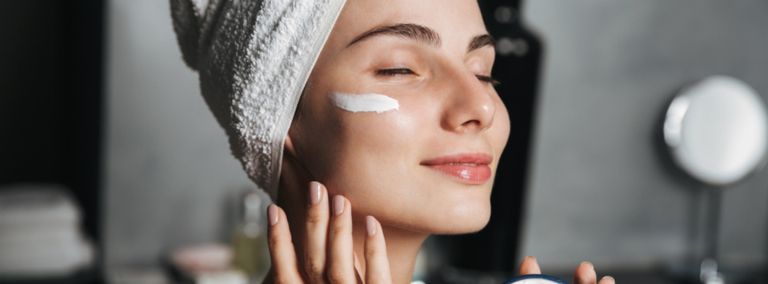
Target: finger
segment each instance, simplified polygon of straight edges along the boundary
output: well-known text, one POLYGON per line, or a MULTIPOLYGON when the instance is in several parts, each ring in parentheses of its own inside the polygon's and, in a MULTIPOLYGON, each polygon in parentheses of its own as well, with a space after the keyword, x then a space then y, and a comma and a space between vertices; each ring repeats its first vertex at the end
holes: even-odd
POLYGON ((574 278, 574 283, 579 284, 597 284, 597 278, 595 270, 593 264, 584 260, 579 266, 576 271, 574 278))
POLYGON ((297 262, 293 244, 286 216, 283 210, 273 203, 268 208, 269 227, 268 242, 272 264, 272 275, 275 283, 301 283, 302 281, 297 266, 297 262))
POLYGON ((362 274, 363 272, 362 267, 357 256, 357 253, 353 253, 353 257, 354 267, 356 282, 359 283, 365 283, 365 281, 363 281, 364 276, 362 274))
POLYGON ((520 266, 519 271, 521 275, 532 274, 541 274, 541 270, 539 266, 535 257, 531 256, 526 256, 522 262, 520 266))
POLYGON ((311 182, 309 186, 307 215, 305 224, 306 232, 303 243, 305 248, 304 263, 304 269, 307 276, 311 283, 325 283, 324 275, 326 262, 326 243, 328 231, 329 207, 327 197, 327 189, 321 184, 317 182, 311 182))
POLYGON ((330 220, 327 253, 328 253, 327 274, 328 280, 332 283, 355 283, 355 279, 353 259, 353 250, 351 208, 350 202, 344 196, 338 195, 333 197, 332 206, 332 215, 330 220))
POLYGON ((367 236, 365 240, 366 278, 366 284, 370 284, 391 283, 390 267, 387 255, 385 239, 379 222, 373 216, 366 216, 366 226, 367 236))
POLYGON ((597 283, 600 284, 615 284, 615 279, 613 277, 609 276, 605 276, 597 283))

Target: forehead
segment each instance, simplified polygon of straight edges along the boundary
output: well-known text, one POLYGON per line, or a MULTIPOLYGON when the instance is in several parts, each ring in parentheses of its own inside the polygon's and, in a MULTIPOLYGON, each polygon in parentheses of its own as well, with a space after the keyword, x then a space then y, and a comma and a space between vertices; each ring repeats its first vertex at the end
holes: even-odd
POLYGON ((337 48, 342 48, 359 35, 373 28, 400 23, 409 23, 421 25, 430 28, 438 33, 446 47, 457 46, 465 47, 470 39, 476 35, 486 33, 485 27, 476 0, 348 0, 340 16, 328 41, 328 45, 337 48))

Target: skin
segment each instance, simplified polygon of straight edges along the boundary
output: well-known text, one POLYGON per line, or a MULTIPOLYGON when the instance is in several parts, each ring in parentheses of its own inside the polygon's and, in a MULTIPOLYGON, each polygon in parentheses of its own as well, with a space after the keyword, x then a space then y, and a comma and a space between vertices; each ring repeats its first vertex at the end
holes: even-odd
MULTIPOLYGON (((453 234, 474 232, 483 228, 489 220, 492 179, 479 183, 468 183, 425 166, 424 161, 448 155, 463 154, 485 154, 492 158, 488 165, 493 175, 510 131, 507 111, 489 80, 495 52, 492 45, 471 46, 474 39, 487 34, 476 0, 348 0, 312 72, 286 141, 278 204, 269 206, 269 244, 273 265, 266 283, 410 283, 416 256, 424 240, 431 234, 453 234), (400 110, 382 113, 351 113, 335 107, 328 98, 332 92, 385 94, 400 101, 400 110), (439 39, 407 36, 384 32, 360 38, 372 29, 399 24, 417 25, 433 31, 439 39)), ((578 283, 597 283, 594 269, 581 268, 576 272, 578 283)), ((539 265, 527 258, 521 267, 521 273, 535 273, 539 265)))

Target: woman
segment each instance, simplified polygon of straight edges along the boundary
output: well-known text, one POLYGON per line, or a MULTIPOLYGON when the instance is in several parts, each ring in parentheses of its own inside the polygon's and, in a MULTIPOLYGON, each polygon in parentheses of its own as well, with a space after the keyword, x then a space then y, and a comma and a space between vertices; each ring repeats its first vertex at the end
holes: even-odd
MULTIPOLYGON (((182 49, 188 65, 201 71, 201 87, 208 103, 230 136, 235 156, 241 159, 250 176, 278 200, 268 208, 270 249, 273 265, 267 283, 407 283, 411 280, 416 256, 424 240, 431 234, 455 234, 475 232, 483 228, 489 219, 492 182, 496 167, 510 130, 507 112, 493 86, 494 80, 490 77, 495 55, 492 38, 487 34, 476 0, 379 0, 319 1, 318 13, 309 17, 308 30, 275 24, 266 13, 244 18, 253 21, 225 20, 245 11, 269 11, 269 1, 251 6, 217 1, 208 5, 203 17, 191 18, 183 15, 185 2, 173 1, 176 29, 182 49), (279 63, 310 59, 291 80, 283 81, 286 85, 300 83, 301 99, 285 136, 277 130, 280 145, 273 147, 281 156, 254 150, 249 144, 262 135, 247 135, 251 128, 280 123, 268 121, 278 113, 253 120, 248 114, 261 114, 260 104, 243 104, 249 93, 238 95, 238 89, 254 89, 257 98, 273 96, 278 83, 263 78, 272 76, 283 80, 282 73, 269 71, 272 57, 257 55, 284 40, 257 41, 274 35, 298 40, 289 50, 298 50, 292 60, 278 60, 276 66, 297 66, 279 63), (222 56, 239 45, 215 43, 252 40, 248 50, 240 55, 251 56, 252 69, 238 67, 239 57, 222 56), (255 78, 246 82, 272 82, 256 88, 236 87, 241 77, 255 78), (229 69, 248 75, 219 78, 210 74, 229 69), (184 18, 203 22, 191 31, 185 28, 184 18), (255 31, 238 33, 239 28, 254 21, 255 31), (218 105, 226 105, 222 114, 217 114, 218 105), (236 58, 228 66, 222 58, 236 58), (304 38, 286 36, 304 32, 304 38), (315 39, 321 44, 302 44, 315 39), (330 25, 324 26, 321 19, 329 19, 330 25), (311 71, 307 79, 301 70, 311 71), (266 88, 272 92, 258 93, 266 88), (272 28, 260 28, 270 23, 272 28), (279 182, 269 182, 271 176, 279 182), (212 42, 211 47, 200 46, 212 42)), ((598 283, 592 264, 582 263, 576 271, 576 283, 598 283)), ((279 14, 287 22, 296 23, 301 17, 291 18, 291 13, 302 14, 300 4, 286 4, 279 14)), ((528 256, 521 266, 521 274, 541 273, 534 259, 528 256)), ((291 99, 286 107, 274 107, 293 115, 291 99)), ((613 278, 600 279, 600 284, 613 283, 613 278)))

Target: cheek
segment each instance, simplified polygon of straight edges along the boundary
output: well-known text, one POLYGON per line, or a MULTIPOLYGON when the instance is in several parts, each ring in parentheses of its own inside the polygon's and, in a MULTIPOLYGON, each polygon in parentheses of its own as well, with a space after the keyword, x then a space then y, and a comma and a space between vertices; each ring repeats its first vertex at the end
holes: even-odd
POLYGON ((405 109, 381 114, 358 114, 342 113, 339 126, 339 154, 343 155, 345 164, 352 166, 362 167, 363 170, 374 171, 382 173, 384 169, 398 171, 408 164, 418 152, 417 149, 418 131, 421 127, 421 119, 405 109))
POLYGON ((311 152, 317 153, 311 167, 312 172, 319 178, 328 182, 336 183, 340 186, 351 184, 370 183, 388 175, 384 171, 391 172, 406 171, 412 160, 418 152, 416 143, 424 118, 419 116, 419 112, 414 112, 407 106, 413 102, 400 99, 400 109, 381 113, 369 112, 349 112, 336 107, 330 106, 318 116, 313 119, 312 132, 316 133, 311 152))
POLYGON ((423 149, 425 133, 429 119, 425 112, 416 111, 410 107, 416 102, 399 98, 401 109, 380 114, 372 113, 352 113, 335 109, 327 114, 338 122, 337 126, 333 131, 333 145, 326 145, 333 149, 334 156, 317 165, 321 180, 325 182, 331 194, 343 194, 351 200, 356 211, 360 214, 370 214, 391 220, 397 218, 386 218, 414 207, 411 203, 422 199, 418 191, 413 190, 414 176, 414 168, 418 168, 423 149))

